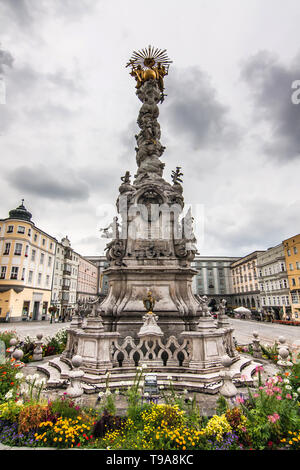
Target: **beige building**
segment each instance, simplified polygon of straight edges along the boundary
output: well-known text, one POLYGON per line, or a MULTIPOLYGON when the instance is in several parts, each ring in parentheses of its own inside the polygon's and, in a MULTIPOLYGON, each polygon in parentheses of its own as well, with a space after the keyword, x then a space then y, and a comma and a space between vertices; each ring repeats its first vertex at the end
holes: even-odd
POLYGON ((47 318, 51 299, 51 290, 54 260, 57 240, 35 226, 31 219, 32 215, 25 207, 23 203, 15 209, 10 211, 8 218, 0 220, 0 321, 42 320, 47 318))
POLYGON ((257 264, 257 258, 259 254, 263 253, 263 251, 256 251, 239 259, 231 264, 231 273, 233 290, 232 303, 233 308, 243 306, 250 309, 259 310, 261 309, 260 298, 260 294, 258 281, 257 264))
POLYGON ((291 311, 292 319, 299 320, 300 316, 300 233, 283 241, 284 250, 288 279, 289 280, 290 296, 291 311))
POLYGON ((98 270, 97 266, 90 261, 80 255, 79 257, 78 275, 77 282, 77 300, 84 301, 90 299, 95 299, 98 293, 98 270))
POLYGON ((285 260, 284 247, 282 243, 263 252, 257 256, 257 266, 260 295, 261 310, 266 313, 271 313, 274 319, 278 320, 290 314, 291 311, 289 295, 289 286, 285 260))
POLYGON ((71 247, 71 243, 67 236, 62 239, 60 243, 58 241, 56 248, 54 270, 53 276, 52 295, 51 304, 57 308, 56 316, 62 319, 70 318, 76 305, 77 299, 77 284, 80 255, 75 252, 71 247))

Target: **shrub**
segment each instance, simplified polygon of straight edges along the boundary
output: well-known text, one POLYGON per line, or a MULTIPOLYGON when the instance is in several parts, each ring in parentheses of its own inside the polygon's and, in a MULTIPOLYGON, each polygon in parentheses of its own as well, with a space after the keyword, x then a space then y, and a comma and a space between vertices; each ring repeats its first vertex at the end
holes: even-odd
POLYGON ((18 421, 18 429, 19 433, 25 433, 31 430, 35 429, 39 426, 41 422, 47 420, 50 415, 50 413, 47 405, 42 405, 38 403, 33 404, 29 403, 30 404, 25 404, 19 414, 18 421))
POLYGON ((93 435, 95 438, 104 436, 106 432, 111 431, 109 432, 122 428, 126 421, 126 418, 118 417, 111 414, 106 410, 104 410, 102 417, 94 424, 93 435))
POLYGON ((82 419, 79 415, 77 419, 65 418, 60 417, 54 424, 52 421, 45 421, 40 423, 38 431, 34 435, 36 441, 41 445, 54 446, 58 448, 64 448, 77 446, 88 441, 93 437, 90 433, 91 427, 91 423, 83 423, 82 419))
POLYGON ((3 332, 0 332, 0 340, 2 340, 5 344, 6 349, 10 347, 10 341, 12 338, 16 338, 18 341, 18 337, 16 331, 12 330, 7 330, 3 332))
POLYGON ((49 407, 51 411, 51 413, 57 416, 58 417, 74 419, 80 414, 80 407, 76 405, 74 401, 68 398, 64 395, 63 397, 59 398, 56 399, 49 403, 49 407))

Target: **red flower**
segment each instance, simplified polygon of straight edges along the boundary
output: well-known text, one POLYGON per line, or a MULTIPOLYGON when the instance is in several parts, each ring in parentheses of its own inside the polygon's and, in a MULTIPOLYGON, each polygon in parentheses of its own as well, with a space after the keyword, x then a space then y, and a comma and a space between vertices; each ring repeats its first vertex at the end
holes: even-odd
POLYGON ((80 443, 78 443, 77 446, 78 448, 80 445, 80 443))

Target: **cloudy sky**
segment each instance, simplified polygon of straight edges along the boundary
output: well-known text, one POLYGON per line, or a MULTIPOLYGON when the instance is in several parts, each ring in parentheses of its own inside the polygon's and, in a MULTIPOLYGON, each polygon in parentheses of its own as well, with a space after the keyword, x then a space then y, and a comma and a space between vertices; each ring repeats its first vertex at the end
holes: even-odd
POLYGON ((0 0, 0 92, 2 96, 0 107, 0 127, 1 183, 0 218, 5 218, 23 197, 37 226, 59 239, 67 233, 75 250, 84 255, 102 254, 105 242, 100 236, 99 228, 105 227, 114 208, 121 176, 128 170, 135 174, 135 134, 139 131, 136 121, 140 103, 135 94, 135 83, 125 66, 133 51, 152 45, 166 50, 173 63, 165 81, 167 97, 160 107, 161 143, 167 147, 162 159, 166 164, 164 176, 169 182, 172 169, 181 165, 184 175, 184 195, 187 206, 191 204, 195 214, 199 250, 202 255, 242 256, 257 249, 266 249, 299 232, 300 196, 300 106, 292 103, 292 82, 300 79, 299 0, 163 0, 0 0), (6 104, 2 97, 6 89, 6 104))

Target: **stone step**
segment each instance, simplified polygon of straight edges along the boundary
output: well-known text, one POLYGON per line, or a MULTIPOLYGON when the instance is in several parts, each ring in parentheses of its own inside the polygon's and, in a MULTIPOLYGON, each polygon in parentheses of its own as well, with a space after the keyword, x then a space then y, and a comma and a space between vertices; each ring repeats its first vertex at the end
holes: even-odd
POLYGON ((71 369, 69 365, 59 359, 61 358, 59 357, 53 359, 48 362, 49 366, 56 369, 60 372, 60 377, 61 379, 65 379, 69 378, 69 373, 71 369))
POLYGON ((47 387, 55 387, 60 385, 64 382, 61 378, 60 373, 56 368, 52 367, 48 364, 42 364, 37 366, 37 370, 45 374, 48 378, 47 383, 47 387))
POLYGON ((252 359, 250 358, 242 357, 237 361, 230 367, 230 371, 233 372, 233 377, 240 377, 241 373, 242 375, 242 370, 251 363, 252 359))

